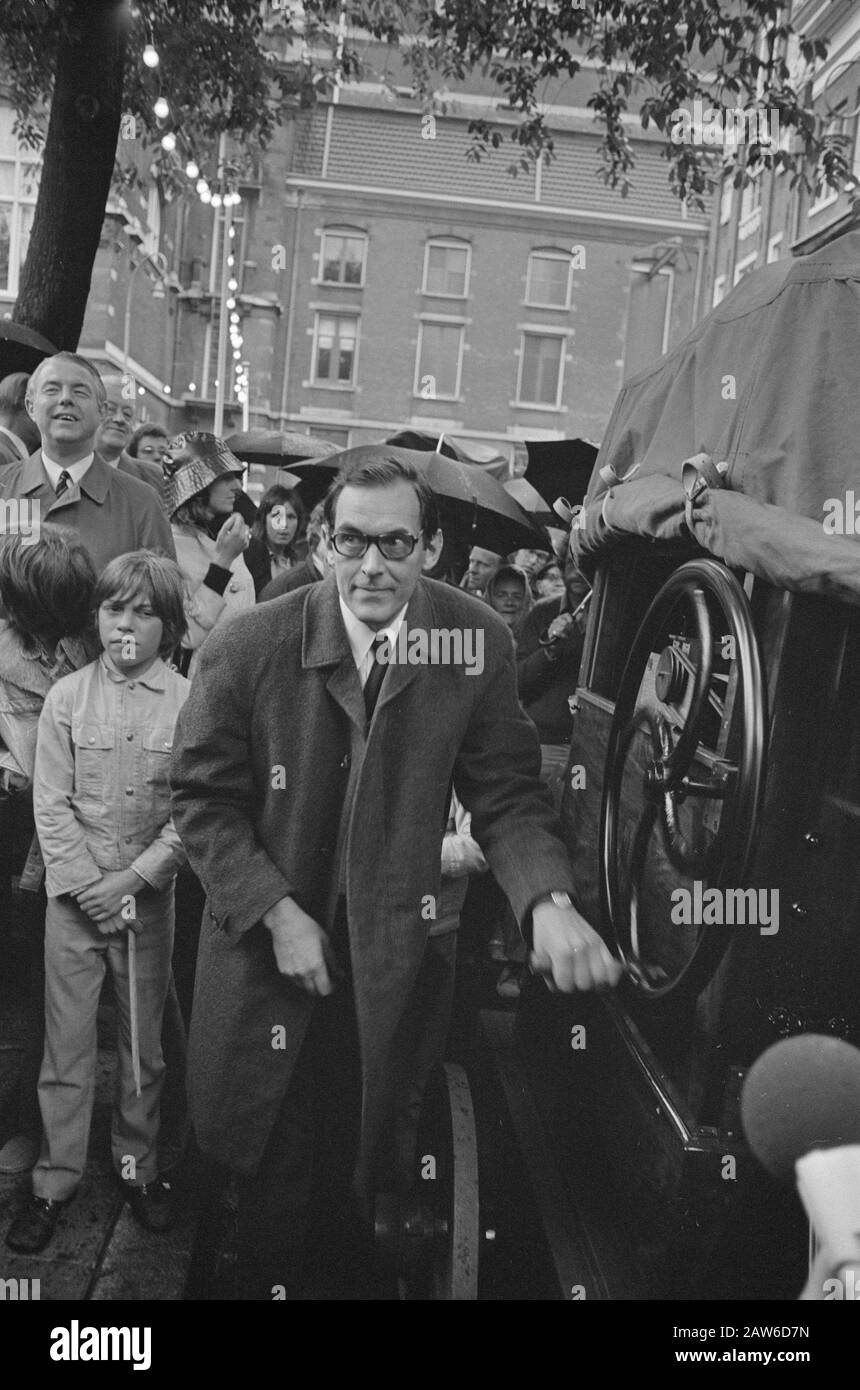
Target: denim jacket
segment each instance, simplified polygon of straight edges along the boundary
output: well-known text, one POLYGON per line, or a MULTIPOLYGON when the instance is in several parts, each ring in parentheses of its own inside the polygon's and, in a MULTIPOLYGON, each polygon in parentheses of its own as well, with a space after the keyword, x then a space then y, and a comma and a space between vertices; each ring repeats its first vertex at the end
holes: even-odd
POLYGON ((168 774, 177 717, 190 689, 189 682, 159 659, 141 678, 122 675, 102 655, 98 660, 59 681, 47 695, 38 728, 34 786, 35 820, 45 864, 48 897, 56 897, 96 883, 104 873, 131 868, 156 890, 168 885, 186 858, 171 817, 168 774))

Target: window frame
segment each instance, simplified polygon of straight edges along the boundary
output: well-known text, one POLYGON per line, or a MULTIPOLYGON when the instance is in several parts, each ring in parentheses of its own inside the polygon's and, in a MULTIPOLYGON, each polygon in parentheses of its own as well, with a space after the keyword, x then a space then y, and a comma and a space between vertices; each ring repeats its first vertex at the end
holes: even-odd
POLYGON ((455 237, 429 237, 425 242, 421 286, 421 295, 435 299, 447 299, 461 302, 467 300, 470 294, 472 251, 471 243, 455 237), (464 252, 466 257, 463 292, 459 295, 428 289, 428 278, 430 254, 431 248, 440 248, 464 252))
POLYGON ((424 400, 461 402, 462 372, 465 349, 465 322, 431 315, 422 315, 419 321, 416 346, 415 367, 413 383, 413 398, 424 400), (434 327, 458 329, 460 334, 456 372, 455 393, 451 395, 438 393, 431 397, 421 396, 420 385, 422 376, 429 373, 421 373, 421 359, 424 329, 428 325, 434 327))
POLYGON ((745 276, 747 272, 754 270, 757 261, 759 257, 759 251, 758 249, 737 261, 734 267, 732 278, 732 288, 736 287, 745 276))
POLYGON ((311 369, 308 385, 313 388, 341 391, 354 391, 356 387, 358 368, 360 333, 360 313, 338 308, 315 309, 312 336, 312 350, 311 369), (337 320, 351 320, 355 325, 354 347, 351 377, 348 382, 329 378, 321 379, 316 376, 321 318, 331 318, 337 320))
MULTIPOLYGON (((823 182, 819 193, 815 195, 807 210, 807 218, 811 218, 835 204, 841 196, 841 190, 823 182)), ((849 112, 837 110, 828 124, 824 133, 830 134, 852 135, 852 131, 849 127, 849 112)), ((852 164, 855 163, 855 151, 851 150, 852 164)), ((847 108, 847 97, 841 103, 841 107, 847 108)), ((816 165, 816 176, 819 169, 816 165)))
MULTIPOLYGON (((366 282, 369 241, 369 234, 360 228, 337 224, 321 228, 317 265, 317 275, 311 283, 347 291, 360 290, 365 288, 366 282), (324 270, 326 259, 325 249, 327 237, 339 237, 345 240, 350 239, 362 242, 361 274, 358 282, 351 282, 344 279, 332 280, 324 278, 324 270)), ((341 257, 341 270, 345 264, 341 257)))
POLYGON ((569 312, 571 304, 573 275, 573 262, 570 254, 554 247, 541 247, 532 249, 528 255, 526 272, 525 305, 531 308, 537 308, 557 312, 569 312), (563 304, 551 304, 531 298, 532 264, 536 258, 547 260, 557 260, 567 263, 567 278, 565 300, 563 304))
POLYGON ((562 408, 565 362, 570 330, 557 329, 549 325, 524 326, 519 329, 520 337, 518 353, 518 363, 515 398, 511 405, 518 408, 559 412, 562 408), (560 351, 556 399, 554 404, 524 400, 521 395, 523 372, 526 355, 525 341, 527 337, 536 338, 543 337, 557 339, 560 344, 560 351))
POLYGON ((13 173, 12 192, 9 197, 0 196, 0 202, 10 213, 9 258, 7 282, 0 286, 0 300, 15 300, 20 292, 22 270, 25 257, 22 253, 23 229, 26 209, 31 209, 27 238, 27 245, 32 231, 32 219, 38 198, 38 191, 43 161, 31 150, 19 143, 10 129, 8 146, 0 140, 0 159, 5 164, 11 164, 13 173), (24 166, 35 166, 38 171, 33 197, 24 196, 22 192, 24 166))

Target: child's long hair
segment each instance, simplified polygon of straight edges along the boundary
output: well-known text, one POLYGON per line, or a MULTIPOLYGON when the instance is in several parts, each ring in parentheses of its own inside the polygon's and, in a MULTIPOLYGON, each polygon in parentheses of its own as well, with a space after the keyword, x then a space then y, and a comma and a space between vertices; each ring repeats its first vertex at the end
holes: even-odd
POLYGON ((96 583, 93 602, 96 613, 103 603, 112 601, 125 602, 143 595, 150 602, 155 614, 163 623, 163 634, 158 653, 164 658, 169 656, 179 644, 186 629, 183 580, 177 562, 146 550, 139 550, 121 555, 110 562, 96 583))
POLYGON ((3 614, 28 652, 36 653, 41 645, 51 651, 62 637, 81 637, 89 627, 96 573, 89 554, 72 531, 43 522, 37 541, 17 533, 0 536, 0 602, 3 614))

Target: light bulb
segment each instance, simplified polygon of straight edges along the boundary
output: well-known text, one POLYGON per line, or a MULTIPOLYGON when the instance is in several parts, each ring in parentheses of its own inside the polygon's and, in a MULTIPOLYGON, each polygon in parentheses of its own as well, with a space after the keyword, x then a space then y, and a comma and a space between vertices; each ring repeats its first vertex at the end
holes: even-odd
POLYGON ((191 392, 196 391, 196 385, 193 381, 188 384, 188 390, 191 392))
POLYGON ((238 281, 234 278, 230 278, 228 281, 228 286, 229 290, 234 291, 238 290, 238 281))
POLYGON ((200 192, 200 197, 202 202, 207 205, 211 203, 212 196, 208 186, 200 192))
POLYGON ((203 192, 208 190, 208 184, 204 177, 197 180, 195 187, 198 194, 202 196, 203 192))
POLYGON ((218 193, 213 193, 211 197, 211 205, 216 208, 220 208, 222 204, 222 195, 218 193))
POLYGON ((172 152, 176 146, 176 137, 172 132, 168 132, 161 138, 161 146, 165 151, 172 152))
POLYGON ((226 302, 227 308, 230 309, 235 308, 236 301, 232 298, 228 298, 226 302))
POLYGON ((235 265, 235 257, 231 253, 227 259, 227 266, 231 268, 235 265))
POLYGON ((138 394, 142 396, 145 394, 145 388, 139 386, 138 390, 138 394))
POLYGON ((158 66, 160 61, 159 54, 153 45, 150 43, 145 46, 142 54, 142 58, 145 65, 150 68, 154 68, 158 66))
POLYGON ((171 389, 169 385, 165 384, 163 388, 163 390, 165 394, 169 394, 171 393, 171 389))
POLYGON ((196 180, 199 175, 199 168, 196 162, 193 159, 188 161, 185 172, 187 177, 192 180, 196 180))
POLYGON ((158 119, 167 119, 170 113, 169 105, 167 101, 163 96, 159 96, 155 102, 153 109, 155 114, 158 119))
POLYGON ((230 316, 230 322, 236 324, 240 323, 240 315, 234 311, 230 316))
POLYGON ((229 235, 231 239, 235 237, 236 233, 236 227, 231 225, 229 229, 229 235))

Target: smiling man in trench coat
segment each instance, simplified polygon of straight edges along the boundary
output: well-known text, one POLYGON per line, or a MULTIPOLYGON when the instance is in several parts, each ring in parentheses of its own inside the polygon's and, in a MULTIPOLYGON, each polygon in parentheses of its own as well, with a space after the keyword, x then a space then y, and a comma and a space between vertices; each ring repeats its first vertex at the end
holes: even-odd
POLYGON ((192 1117, 202 1150, 240 1175, 239 1221, 245 1297, 351 1297, 348 1270, 361 1277, 363 1244, 346 1193, 369 1197, 392 1098, 399 1032, 417 994, 440 883, 440 852, 452 786, 472 815, 472 831, 528 936, 533 930, 533 962, 562 991, 616 983, 620 966, 566 897, 575 888, 550 801, 539 780, 540 750, 537 733, 518 703, 514 650, 507 627, 486 605, 447 585, 423 578, 442 548, 435 499, 417 473, 387 445, 351 450, 325 504, 334 573, 317 584, 239 615, 208 638, 178 729, 172 772, 175 823, 207 894, 190 1037, 189 1074, 192 1117), (410 634, 440 631, 469 633, 471 663, 423 664, 389 658, 408 647, 397 635, 402 621, 410 634), (337 1292, 313 1293, 334 1270, 342 1277, 337 1292), (392 639, 378 654, 371 647, 375 635, 392 639), (387 651, 379 694, 369 696, 387 651))

